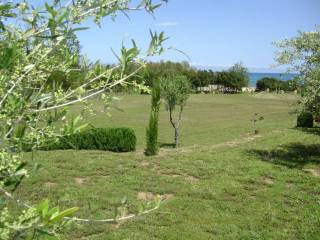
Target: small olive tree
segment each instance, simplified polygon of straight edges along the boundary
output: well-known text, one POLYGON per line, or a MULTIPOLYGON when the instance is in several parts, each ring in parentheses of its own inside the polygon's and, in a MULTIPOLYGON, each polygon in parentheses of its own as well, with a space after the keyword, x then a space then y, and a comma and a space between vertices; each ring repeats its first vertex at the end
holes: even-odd
POLYGON ((320 115, 320 26, 313 31, 307 32, 299 32, 297 36, 290 39, 285 39, 274 44, 278 47, 275 59, 278 65, 285 65, 291 67, 288 69, 299 73, 299 79, 302 83, 301 97, 299 101, 300 105, 300 112, 311 112, 316 116, 320 115))
POLYGON ((160 100, 161 89, 160 88, 160 83, 159 79, 156 79, 153 84, 152 89, 151 110, 149 121, 149 124, 146 131, 146 147, 145 154, 149 156, 155 155, 157 154, 159 150, 158 141, 158 129, 159 113, 161 101, 160 100))
POLYGON ((185 106, 191 90, 191 85, 189 81, 186 76, 182 75, 170 75, 161 79, 161 95, 166 104, 166 108, 169 113, 169 120, 174 129, 175 134, 174 141, 174 146, 177 147, 179 146, 179 131, 182 115, 183 110, 185 106), (177 115, 178 116, 174 117, 174 113, 177 108, 177 115))

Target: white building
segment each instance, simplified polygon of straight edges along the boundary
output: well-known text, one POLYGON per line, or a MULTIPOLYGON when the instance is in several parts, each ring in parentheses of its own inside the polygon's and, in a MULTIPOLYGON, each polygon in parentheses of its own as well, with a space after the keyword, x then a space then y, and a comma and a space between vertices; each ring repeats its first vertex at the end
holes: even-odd
MULTIPOLYGON (((222 92, 233 92, 233 89, 225 88, 224 86, 220 85, 208 85, 204 87, 198 87, 197 90, 199 92, 213 92, 217 91, 222 92)), ((256 91, 256 87, 242 87, 241 92, 254 92, 256 91)))
POLYGON ((255 92, 256 91, 256 87, 242 87, 242 92, 255 92))

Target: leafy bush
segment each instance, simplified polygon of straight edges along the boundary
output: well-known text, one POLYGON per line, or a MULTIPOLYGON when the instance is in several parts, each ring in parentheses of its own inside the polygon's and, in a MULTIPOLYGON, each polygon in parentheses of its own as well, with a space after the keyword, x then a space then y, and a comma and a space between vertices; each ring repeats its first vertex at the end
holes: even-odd
POLYGON ((313 122, 314 122, 312 113, 310 112, 303 112, 299 114, 297 120, 297 127, 306 127, 310 128, 313 127, 313 122))
POLYGON ((285 90, 282 88, 284 88, 285 82, 275 78, 269 77, 265 77, 257 81, 256 86, 257 90, 260 91, 266 91, 268 88, 271 91, 285 90))
POLYGON ((39 148, 42 150, 55 150, 76 149, 99 150, 106 150, 116 152, 127 152, 134 151, 136 147, 136 138, 135 134, 133 130, 129 128, 93 128, 84 131, 60 137, 57 141, 50 140, 44 145, 39 148))
POLYGON ((217 84, 223 87, 222 90, 225 92, 235 93, 241 91, 242 87, 247 87, 248 85, 248 79, 241 73, 233 71, 222 71, 224 72, 219 72, 216 77, 215 84, 217 84))
POLYGON ((268 88, 270 92, 277 91, 281 91, 279 90, 288 91, 292 91, 299 90, 302 88, 302 84, 298 77, 296 77, 292 79, 284 81, 276 78, 270 77, 265 77, 263 78, 258 80, 256 84, 256 87, 258 91, 266 91, 268 88))
POLYGON ((298 78, 300 77, 296 77, 294 78, 283 82, 282 87, 281 91, 282 90, 287 91, 300 91, 303 87, 303 82, 298 78))

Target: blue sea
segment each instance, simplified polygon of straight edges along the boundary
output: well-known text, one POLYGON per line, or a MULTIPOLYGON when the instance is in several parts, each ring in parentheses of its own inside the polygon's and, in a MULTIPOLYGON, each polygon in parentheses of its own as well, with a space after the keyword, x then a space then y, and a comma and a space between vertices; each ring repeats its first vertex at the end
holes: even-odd
POLYGON ((249 81, 249 86, 255 87, 256 86, 256 82, 260 79, 266 77, 271 77, 279 79, 284 81, 289 80, 297 76, 298 76, 298 74, 288 73, 249 73, 250 83, 249 81))

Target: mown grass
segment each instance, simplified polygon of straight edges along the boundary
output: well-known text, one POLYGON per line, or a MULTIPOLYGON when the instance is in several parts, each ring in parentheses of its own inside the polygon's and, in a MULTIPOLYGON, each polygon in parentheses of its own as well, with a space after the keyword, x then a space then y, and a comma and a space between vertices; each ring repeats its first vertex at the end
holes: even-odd
MULTIPOLYGON (((295 109, 293 107, 295 95, 281 95, 265 94, 264 93, 252 95, 207 95, 203 94, 195 95, 191 95, 183 114, 183 119, 181 129, 181 145, 186 146, 197 144, 198 145, 210 145, 236 138, 251 131, 252 127, 250 120, 255 113, 259 113, 266 118, 263 122, 258 123, 258 127, 262 125, 261 131, 267 132, 271 130, 295 125, 295 116, 287 113, 295 109)), ((145 147, 145 132, 149 117, 150 111, 150 97, 147 95, 133 95, 129 96, 122 96, 117 106, 124 111, 112 110, 110 114, 114 115, 110 118, 103 114, 101 114, 87 119, 96 127, 121 126, 133 127, 137 133, 138 139, 138 147, 141 148, 145 147)), ((165 109, 164 105, 162 105, 159 124, 160 132, 160 142, 164 144, 173 144, 173 128, 169 123, 169 116, 165 109)), ((100 103, 94 103, 93 108, 99 112, 103 109, 100 103)), ((74 109, 74 112, 78 112, 82 109, 74 109)))
MULTIPOLYGON (((122 126, 134 127, 139 140, 137 152, 121 154, 97 151, 79 151, 73 150, 45 152, 37 152, 33 160, 27 154, 30 170, 37 162, 44 166, 24 182, 17 192, 24 199, 34 203, 47 197, 55 204, 65 207, 76 206, 80 207, 77 217, 101 218, 112 217, 115 207, 120 206, 120 201, 125 195, 128 199, 129 212, 137 212, 141 200, 137 199, 138 192, 149 192, 155 194, 170 194, 171 198, 164 202, 159 210, 120 224, 74 224, 63 234, 68 239, 320 239, 320 177, 315 175, 320 172, 320 146, 319 131, 294 129, 295 116, 288 113, 295 97, 287 95, 192 95, 185 111, 182 132, 182 147, 178 149, 162 148, 158 156, 150 157, 143 156, 145 129, 149 114, 149 96, 124 96, 119 105, 124 112, 114 111, 112 118, 107 118, 101 114, 88 120, 97 127, 122 126), (250 119, 255 112, 262 114, 266 119, 258 123, 259 136, 252 136, 250 119)), ((167 113, 163 110, 160 115, 160 142, 171 144, 173 139, 173 132, 167 120, 167 113)))

